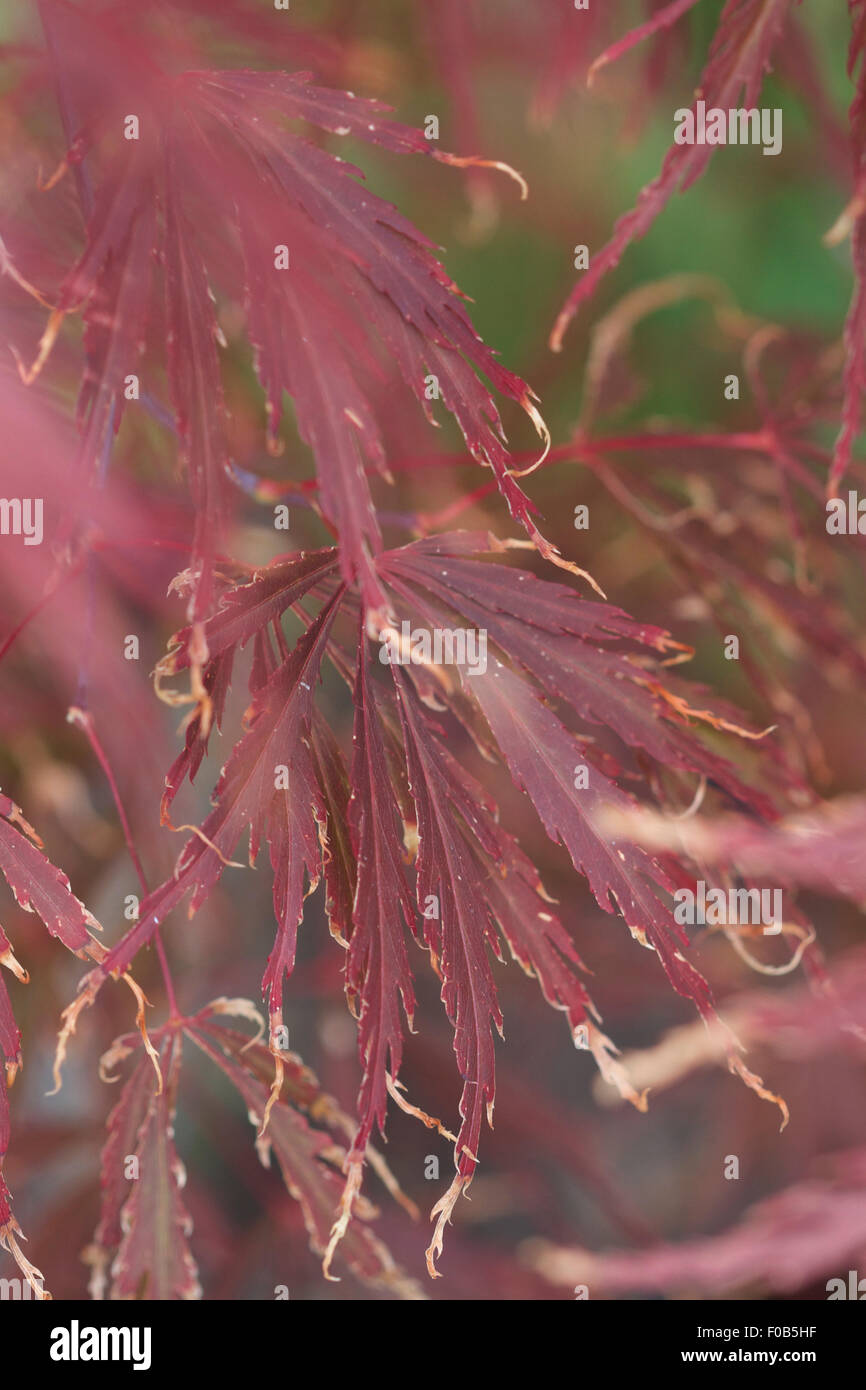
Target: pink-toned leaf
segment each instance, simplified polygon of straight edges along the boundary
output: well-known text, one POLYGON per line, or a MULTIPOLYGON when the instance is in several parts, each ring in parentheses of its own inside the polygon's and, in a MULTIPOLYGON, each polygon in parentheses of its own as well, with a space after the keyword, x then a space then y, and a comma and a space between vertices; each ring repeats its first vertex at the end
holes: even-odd
MULTIPOLYGON (((244 648, 255 635, 272 623, 319 584, 334 576, 337 571, 337 556, 334 548, 277 558, 254 573, 248 581, 236 584, 223 595, 215 612, 202 627, 210 658, 226 656, 229 652, 244 648)), ((172 653, 161 665, 162 672, 167 675, 190 668, 192 661, 190 646, 193 635, 191 627, 186 627, 172 637, 172 653)))
POLYGON ((314 712, 311 731, 311 752, 316 765, 319 784, 326 810, 327 834, 323 847, 323 871, 326 889, 326 910, 331 932, 340 942, 348 939, 356 888, 357 866, 352 847, 348 813, 350 790, 349 778, 339 743, 330 727, 321 716, 314 712))
POLYGON ((697 818, 673 822, 649 811, 628 814, 622 819, 628 833, 642 843, 662 849, 675 846, 700 861, 719 866, 735 868, 743 874, 754 874, 778 883, 797 885, 828 895, 847 897, 859 904, 866 902, 866 864, 862 853, 866 829, 866 797, 854 796, 827 802, 770 826, 742 817, 697 818))
POLYGON ((75 953, 85 950, 90 943, 89 929, 99 929, 98 924, 80 901, 72 894, 68 878, 49 861, 33 841, 35 834, 23 819, 20 809, 8 798, 0 794, 0 868, 20 907, 39 916, 49 932, 75 953), (24 827, 25 834, 14 828, 16 824, 24 827))
POLYGON ((476 680, 472 688, 502 751, 515 783, 527 792, 550 838, 565 845, 576 868, 585 875, 598 905, 608 912, 618 909, 635 937, 654 948, 675 990, 693 1000, 702 1014, 710 1013, 710 993, 707 984, 681 952, 687 940, 674 924, 670 910, 655 890, 670 892, 679 885, 670 868, 620 837, 608 835, 598 827, 604 809, 628 805, 631 799, 587 760, 586 751, 525 683, 494 657, 491 671, 476 680), (588 786, 576 788, 575 769, 582 765, 588 768, 588 786))
POLYGON ((218 549, 223 516, 224 466, 227 458, 223 422, 224 411, 220 366, 217 350, 218 327, 206 268, 193 233, 192 223, 178 196, 179 171, 168 155, 165 244, 165 286, 168 329, 168 367, 183 461, 187 468, 196 517, 196 527, 193 542, 193 563, 202 565, 201 580, 196 589, 194 616, 200 620, 210 612, 213 594, 212 568, 214 552, 218 549))
POLYGON ((124 381, 135 370, 142 348, 147 321, 152 275, 151 262, 157 235, 155 210, 150 185, 141 185, 134 173, 120 174, 120 189, 132 188, 139 214, 131 220, 129 207, 112 207, 116 221, 108 223, 102 238, 93 232, 88 263, 80 263, 71 274, 61 295, 61 308, 68 312, 87 299, 84 317, 87 361, 77 408, 82 434, 80 455, 83 485, 91 485, 113 436, 119 428, 125 405, 124 381), (104 259, 98 264, 94 253, 104 259))
POLYGON ((313 691, 318 678, 330 627, 339 603, 339 595, 300 639, 292 653, 254 697, 246 732, 223 768, 213 796, 215 808, 183 848, 173 875, 142 902, 139 919, 107 956, 99 971, 103 980, 111 970, 126 969, 138 950, 149 941, 162 920, 191 890, 190 915, 199 908, 221 876, 245 830, 249 830, 249 863, 255 864, 263 837, 268 841, 274 876, 274 908, 279 926, 262 985, 269 996, 272 1015, 278 1023, 284 975, 293 967, 297 927, 302 915, 306 877, 310 891, 318 880, 321 857, 318 828, 324 828, 326 815, 309 746, 313 691))
MULTIPOLYGON (((145 137, 133 161, 117 156, 115 127, 102 109, 87 155, 96 173, 96 202, 84 251, 69 278, 59 313, 88 300, 111 321, 94 347, 93 430, 105 437, 116 397, 117 370, 141 317, 129 315, 128 295, 142 293, 133 273, 152 241, 154 199, 165 208, 157 252, 164 271, 169 374, 181 445, 197 510, 192 565, 198 571, 193 616, 204 617, 213 598, 212 563, 222 517, 226 447, 217 341, 222 337, 210 288, 245 302, 258 373, 266 393, 271 436, 279 425, 284 390, 293 397, 298 430, 315 454, 322 514, 340 532, 343 579, 359 574, 371 602, 378 599, 370 558, 382 545, 365 470, 385 471, 384 443, 368 395, 403 328, 417 339, 412 362, 398 352, 396 363, 418 395, 427 372, 439 369, 447 379, 446 404, 455 412, 476 456, 492 466, 513 513, 552 556, 556 554, 530 523, 530 505, 506 470, 501 444, 490 450, 481 442, 502 430, 495 407, 477 372, 518 403, 545 434, 528 386, 502 367, 474 330, 455 285, 432 253, 432 245, 394 208, 364 189, 354 168, 284 126, 287 119, 460 165, 473 162, 433 150, 422 132, 384 118, 381 105, 312 85, 307 74, 162 70, 163 56, 144 31, 138 49, 116 44, 106 104, 113 109, 128 69, 130 104, 142 113, 145 137), (288 248, 289 266, 276 265, 277 248, 288 248), (417 356, 429 344, 427 362, 417 356)), ((60 322, 55 314, 43 339, 37 366, 43 364, 60 322)), ((79 39, 102 43, 90 17, 82 15, 79 39)))
MULTIPOLYGON (((697 86, 707 108, 755 108, 763 77, 794 0, 727 0, 703 71, 697 86)), ((566 330, 579 307, 589 298, 605 274, 617 265, 629 243, 644 236, 675 192, 687 190, 704 172, 716 147, 707 144, 675 145, 667 152, 660 174, 641 191, 635 207, 618 220, 612 236, 604 248, 592 254, 590 267, 578 282, 558 315, 549 343, 554 350, 560 350, 566 330)))
POLYGON ((363 1080, 358 1102, 360 1123, 353 1147, 354 1156, 363 1155, 375 1123, 383 1133, 387 1106, 386 1075, 398 1078, 402 1057, 403 1014, 411 1026, 415 1003, 405 932, 414 927, 414 912, 406 881, 402 829, 388 774, 383 741, 371 690, 371 678, 362 649, 355 690, 354 756, 351 773, 352 793, 348 811, 352 845, 357 864, 357 880, 346 969, 346 993, 358 1017, 359 1048, 363 1067, 363 1080))
MULTIPOLYGON (((453 622, 443 603, 495 642, 504 654, 535 678, 548 693, 565 701, 582 720, 609 727, 628 745, 646 750, 662 766, 700 773, 749 806, 771 817, 775 812, 768 798, 745 785, 731 763, 705 749, 681 707, 685 701, 665 697, 665 674, 657 665, 658 656, 678 647, 668 633, 658 627, 637 623, 616 607, 579 598, 571 589, 508 566, 486 564, 474 557, 493 543, 481 534, 457 533, 410 545, 381 556, 379 571, 394 589, 435 627, 447 627, 453 622), (636 644, 638 650, 610 650, 613 642, 636 644)), ((471 690, 475 677, 466 683, 471 690)))
POLYGON ((123 1085, 119 1098, 107 1120, 107 1138, 102 1150, 100 1184, 101 1188, 100 1215, 93 1242, 83 1256, 92 1270, 89 1288, 93 1299, 102 1300, 105 1296, 109 1268, 123 1240, 122 1212, 131 1195, 130 1180, 125 1170, 128 1158, 136 1153, 141 1132, 156 1090, 153 1065, 149 1057, 141 1056, 123 1085))
MULTIPOLYGON (((312 1126, 303 1115, 282 1100, 272 1106, 266 1135, 257 1137, 256 1146, 263 1165, 270 1168, 271 1154, 275 1155, 289 1193, 300 1204, 313 1251, 324 1256, 344 1186, 340 1171, 346 1153, 327 1132, 312 1126)), ((355 1201, 344 1239, 337 1255, 362 1282, 386 1289, 401 1298, 414 1299, 423 1297, 416 1284, 396 1264, 385 1246, 367 1225, 376 1211, 359 1196, 355 1201)), ((247 1071, 243 1054, 237 1061, 219 1048, 203 1031, 189 1029, 189 1035, 224 1072, 243 1098, 251 1121, 258 1130, 268 1102, 268 1088, 247 1071)))
POLYGON ((653 13, 649 19, 603 51, 594 61, 589 70, 587 81, 590 86, 600 69, 619 58, 646 39, 673 25, 696 4, 698 0, 672 0, 653 13))
POLYGON ((501 1032, 503 1024, 487 949, 501 962, 504 958, 498 932, 527 973, 536 975, 548 1001, 566 1012, 573 1031, 586 1017, 589 1000, 575 972, 580 962, 572 942, 548 904, 537 874, 515 843, 496 823, 496 808, 433 733, 406 677, 396 676, 411 790, 416 805, 418 842, 416 884, 419 907, 424 913, 424 938, 442 983, 442 999, 454 1030, 454 1049, 464 1086, 460 1104, 462 1122, 455 1146, 456 1179, 433 1211, 439 1218, 428 1254, 428 1270, 436 1276, 436 1256, 442 1252, 444 1226, 458 1197, 474 1176, 484 1113, 491 1124, 495 1090, 494 1050, 491 1024, 501 1032))
POLYGON ((177 1084, 180 1066, 180 1042, 178 1037, 169 1043, 162 1064, 164 1083, 159 1093, 152 1089, 134 1152, 139 1172, 119 1217, 123 1236, 111 1269, 111 1298, 163 1301, 201 1298, 196 1265, 187 1242, 193 1225, 180 1195, 187 1179, 173 1140, 177 1084))
POLYGON ((537 1257, 539 1266, 555 1283, 586 1283, 593 1292, 615 1294, 630 1290, 725 1296, 735 1290, 761 1289, 783 1296, 829 1276, 840 1279, 847 1297, 849 1267, 859 1261, 866 1246, 866 1154, 860 1149, 835 1159, 832 1176, 802 1181, 753 1206, 740 1223, 720 1234, 675 1245, 661 1245, 646 1250, 600 1254, 549 1248, 537 1257))
MULTIPOLYGON (((3 1063, 3 1071, 0 1077, 0 1240, 4 1230, 12 1223, 11 1197, 3 1176, 3 1160, 8 1150, 11 1134, 8 1092, 21 1061, 21 1035, 14 1018, 2 970, 0 968, 0 1053, 3 1063)), ((0 967, 5 965, 20 977, 27 978, 13 957, 9 940, 0 927, 0 967)))

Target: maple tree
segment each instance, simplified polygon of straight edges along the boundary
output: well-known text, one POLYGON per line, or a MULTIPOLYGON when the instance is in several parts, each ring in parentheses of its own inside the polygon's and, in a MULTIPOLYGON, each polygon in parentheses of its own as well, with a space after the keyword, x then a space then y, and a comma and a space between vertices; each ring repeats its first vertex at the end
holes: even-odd
MULTIPOLYGON (((580 1068, 596 1067, 598 1096, 639 1111, 700 1068, 723 1062, 740 1116, 762 1103, 783 1129, 793 1112, 768 1035, 796 1034, 805 1056, 862 1046, 863 972, 859 954, 824 949, 811 894, 863 908, 863 795, 834 768, 831 729, 866 674, 866 649, 851 616, 863 579, 859 527, 840 545, 824 522, 826 502, 865 477, 856 449, 866 378, 863 1, 849 0, 850 160, 838 156, 842 125, 821 85, 797 0, 726 0, 692 85, 709 107, 754 109, 775 69, 814 115, 811 157, 838 177, 838 216, 825 241, 836 255, 850 238, 855 284, 847 321, 832 337, 748 313, 719 279, 680 266, 616 289, 617 268, 709 170, 713 146, 674 144, 608 237, 593 213, 597 250, 542 329, 557 357, 540 368, 550 387, 586 317, 580 407, 551 430, 538 393, 483 340, 434 240, 374 188, 425 170, 460 200, 470 254, 534 201, 512 150, 485 131, 477 69, 526 66, 524 122, 555 132, 564 106, 621 80, 660 108, 700 0, 570 11, 549 1, 491 24, 487 3, 410 9, 417 61, 443 81, 455 139, 395 118, 389 102, 345 90, 354 72, 374 92, 376 63, 360 37, 375 5, 308 24, 239 0, 167 0, 138 10, 113 0, 40 0, 2 57, 10 76, 8 195, 0 224, 0 311, 10 352, 0 371, 5 509, 39 497, 40 539, 6 526, 0 544, 7 608, 0 643, 9 752, 0 802, 0 868, 14 900, 0 933, 0 963, 38 998, 42 1025, 65 989, 54 1064, 54 1091, 98 1032, 99 1077, 119 1087, 102 1150, 97 1228, 84 1249, 93 1298, 201 1298, 193 1212, 213 1246, 229 1244, 221 1212, 197 1202, 174 1126, 209 1109, 208 1092, 247 1108, 258 1158, 278 1169, 327 1280, 348 1272, 377 1297, 425 1298, 449 1269, 447 1227, 455 1221, 460 1265, 487 1277, 483 1253, 459 1241, 461 1199, 482 1175, 493 1122, 517 1151, 529 1140, 567 1162, 633 1249, 608 1253, 537 1242, 508 1266, 521 1296, 548 1297, 550 1284, 589 1280, 606 1289, 800 1289, 863 1250, 864 1133, 818 1185, 796 1171, 718 1234, 658 1245, 577 1130, 503 1063, 509 1011, 535 1008, 511 961, 565 1020, 580 1068), (708 427, 642 410, 637 341, 659 315, 697 303, 750 396, 708 427), (784 885, 786 916, 775 941, 726 925, 705 953, 673 914, 674 895, 700 877, 721 889, 784 885), (434 1201, 424 1272, 405 1233, 419 1206, 384 1141, 405 1118, 454 1162, 434 1201), (307 1002, 325 1003, 337 988, 355 1022, 354 1057, 312 1070, 295 1048, 307 1002), (739 686, 710 689, 697 649, 736 639, 739 686), (59 951, 18 938, 20 908, 88 968, 54 979, 59 951), (628 1021, 643 1000, 672 1026, 653 1046, 628 1021), (625 543, 579 525, 572 493, 625 532, 625 543), (806 980, 775 994, 743 988, 737 969, 806 980), (417 635, 448 634, 450 659, 417 653, 417 635), (455 640, 483 633, 483 662, 455 640), (452 1056, 439 1047, 438 993, 452 1056), (658 1003, 660 981, 682 1004, 658 1003)), ((5 1174, 14 1153, 9 1089, 31 1049, 11 1010, 23 992, 0 974, 0 1242, 41 1297, 55 1277, 36 1240, 29 1260, 5 1174)))

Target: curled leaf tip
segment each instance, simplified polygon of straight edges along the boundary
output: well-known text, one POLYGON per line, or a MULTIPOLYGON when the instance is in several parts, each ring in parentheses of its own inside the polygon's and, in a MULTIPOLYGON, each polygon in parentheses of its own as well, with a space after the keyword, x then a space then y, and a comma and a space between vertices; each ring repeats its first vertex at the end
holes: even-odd
POLYGON ((470 1184, 471 1176, 457 1174, 446 1193, 440 1198, 431 1211, 431 1219, 437 1218, 432 1239, 426 1252, 427 1274, 434 1279, 442 1276, 436 1266, 436 1262, 443 1252, 445 1227, 450 1223, 454 1208, 460 1196, 470 1184))
POLYGON ((333 1282, 339 1282, 339 1278, 330 1274, 330 1266, 337 1248, 347 1231, 356 1199, 359 1193, 363 1174, 363 1163, 360 1159, 348 1162, 347 1176, 340 1203, 339 1213, 332 1227, 328 1244, 323 1259, 322 1269, 325 1278, 333 1282))
POLYGON ((762 1078, 750 1070, 740 1058, 734 1054, 729 1054, 728 1061, 729 1070, 740 1077, 743 1082, 761 1098, 777 1106, 781 1113, 780 1132, 784 1130, 790 1120, 790 1113, 784 1098, 765 1087, 762 1078))
POLYGON ((15 266, 1 237, 0 239, 0 275, 6 275, 29 295, 37 300, 43 307, 51 309, 51 305, 38 289, 22 276, 15 266))
POLYGON ((564 336, 573 316, 573 310, 567 305, 560 313, 555 322, 548 341, 549 349, 555 353, 561 353, 563 346, 564 336))
POLYGON ((245 1019, 253 1023, 256 1027, 256 1032, 240 1050, 243 1054, 261 1040, 265 1031, 265 1023, 261 1013, 249 999, 243 998, 232 998, 221 996, 207 1005, 200 1016, 211 1014, 226 1015, 245 1019))
POLYGON ((456 167, 479 167, 496 169, 504 173, 519 185, 521 201, 527 200, 529 193, 529 188, 526 179, 510 165, 503 161, 490 160, 475 156, 460 156, 436 151, 433 156, 440 161, 456 167))
POLYGON ((844 208, 834 223, 822 237, 822 243, 825 247, 832 248, 844 242, 850 235, 856 223, 866 210, 866 189, 860 189, 844 208))
POLYGON ((10 1253, 23 1273, 37 1300, 42 1301, 52 1301, 52 1295, 44 1287, 44 1274, 25 1257, 19 1245, 19 1240, 26 1240, 15 1218, 11 1217, 8 1221, 0 1227, 0 1247, 10 1253))
POLYGON ((37 186, 40 192, 50 191, 64 178, 69 169, 68 159, 64 158, 60 162, 47 180, 43 180, 41 174, 41 168, 37 180, 37 186))
POLYGON ((23 383, 28 386, 38 377, 49 357, 59 332, 60 327, 65 316, 65 311, 55 307, 51 312, 48 322, 39 343, 36 356, 30 367, 26 367, 20 355, 15 348, 10 345, 10 350, 15 360, 19 375, 23 383))
POLYGON ((508 476, 515 478, 522 478, 533 473, 544 464, 551 450, 551 437, 549 429, 540 412, 527 394, 521 401, 522 407, 531 419, 536 430, 544 445, 542 455, 528 467, 520 470, 508 470, 508 476))
POLYGON ((146 1027, 145 1008, 149 1007, 149 1003, 139 985, 129 973, 124 973, 121 977, 131 990, 136 1000, 138 1007, 136 1015, 136 1022, 144 1048, 153 1063, 157 1076, 157 1094, 162 1094, 163 1088, 163 1076, 159 1056, 151 1041, 146 1027))
POLYGON ((29 983, 30 977, 26 969, 19 964, 10 946, 10 948, 0 953, 0 965, 6 966, 16 977, 20 982, 25 984, 29 983))
POLYGON ((274 1072, 258 1135, 259 1139, 263 1138, 267 1129, 271 1113, 275 1104, 279 1100, 282 1089, 285 1072, 284 1060, 279 1049, 272 1045, 270 1050, 274 1061, 274 1072))
POLYGON ((66 1057, 69 1040, 76 1030, 78 1020, 82 1012, 94 1002, 101 981, 94 979, 98 972, 92 971, 83 980, 77 996, 61 1015, 61 1025, 58 1035, 52 1071, 54 1088, 46 1094, 50 1096, 57 1094, 62 1088, 62 1067, 66 1057))
POLYGON ((132 1049, 121 1039, 117 1039, 101 1056, 98 1063, 98 1074, 101 1080, 108 1084, 116 1084, 120 1077, 113 1073, 113 1068, 131 1054, 132 1049))
POLYGON ((436 1129, 439 1134, 456 1145, 457 1137, 438 1119, 429 1115, 421 1109, 412 1104, 404 1094, 405 1088, 399 1081, 386 1074, 386 1086, 391 1097, 405 1113, 421 1121, 427 1128, 436 1129))
POLYGON ((608 1037, 594 1024, 587 1023, 589 1046, 603 1079, 618 1092, 619 1096, 631 1104, 641 1113, 647 1113, 649 1087, 645 1087, 638 1091, 632 1084, 625 1067, 616 1057, 618 1050, 608 1037))
POLYGON ((549 546, 542 553, 556 566, 586 581, 601 598, 606 600, 607 596, 605 592, 590 573, 571 561, 565 559, 555 547, 549 546))

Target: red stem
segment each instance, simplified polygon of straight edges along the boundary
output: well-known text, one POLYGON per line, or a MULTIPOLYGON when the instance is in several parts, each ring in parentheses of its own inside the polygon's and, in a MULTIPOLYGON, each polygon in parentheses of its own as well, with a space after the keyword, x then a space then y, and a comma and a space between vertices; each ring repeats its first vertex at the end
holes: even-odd
MULTIPOLYGON (((552 448, 545 459, 544 469, 552 463, 573 460, 577 454, 603 454, 633 449, 670 448, 714 448, 767 453, 772 449, 772 436, 765 430, 748 432, 716 433, 659 433, 649 432, 631 435, 608 436, 598 439, 576 439, 552 448)), ((388 462, 392 471, 409 472, 434 467, 448 467, 477 466, 477 461, 468 453, 416 456, 388 462)), ((532 463, 538 450, 514 451, 511 456, 512 464, 532 463)))

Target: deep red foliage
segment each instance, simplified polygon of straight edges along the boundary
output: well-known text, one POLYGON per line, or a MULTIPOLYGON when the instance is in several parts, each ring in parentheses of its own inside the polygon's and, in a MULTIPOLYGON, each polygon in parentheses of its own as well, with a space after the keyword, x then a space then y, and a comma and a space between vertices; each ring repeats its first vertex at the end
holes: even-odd
MULTIPOLYGON (((693 1065, 718 1058, 787 1122, 787 1102, 743 1061, 743 1046, 760 1045, 759 1002, 717 1011, 716 990, 672 904, 697 875, 718 888, 780 882, 793 892, 770 973, 804 967, 819 998, 832 993, 797 886, 863 903, 863 799, 821 803, 822 755, 801 694, 786 686, 786 662, 800 649, 849 691, 866 673, 866 655, 838 598, 863 557, 857 536, 836 574, 824 529, 808 551, 824 592, 808 576, 804 523, 853 471, 866 373, 866 6, 850 0, 854 190, 830 241, 850 235, 856 279, 842 372, 831 380, 820 344, 749 321, 699 276, 632 292, 596 323, 574 437, 552 444, 534 392, 480 337, 435 245, 335 150, 403 174, 425 158, 466 179, 479 230, 497 208, 496 173, 526 184, 494 150, 449 155, 379 101, 346 92, 347 45, 289 22, 278 36, 259 6, 40 0, 44 43, 7 56, 20 68, 12 112, 42 170, 43 216, 33 217, 31 168, 1 222, 2 321, 15 356, 0 371, 0 401, 9 437, 3 492, 46 498, 45 545, 2 559, 10 727, 69 725, 86 747, 105 817, 120 828, 140 883, 134 911, 103 929, 71 889, 59 833, 49 855, 17 804, 0 794, 0 869, 16 901, 89 968, 61 1023, 56 1079, 82 1016, 123 979, 137 1024, 106 1052, 103 1075, 126 1068, 102 1152, 99 1225, 86 1253, 93 1297, 175 1299, 201 1297, 185 1172, 173 1130, 191 1054, 201 1053, 240 1098, 255 1126, 259 1159, 276 1162, 327 1276, 342 1265, 372 1289, 409 1299, 426 1295, 385 1246, 363 1185, 367 1167, 415 1214, 378 1149, 391 1101, 453 1144, 454 1178, 437 1197, 426 1266, 438 1276, 448 1222, 480 1167, 493 1119, 506 961, 517 962, 620 1098, 645 1111, 648 1088, 688 1072, 619 1056, 594 997, 561 885, 585 879, 587 911, 619 919, 673 988, 697 1013, 693 1065), (529 492, 559 464, 577 465, 643 544, 661 547, 671 579, 711 627, 743 633, 769 612, 774 642, 744 642, 743 710, 672 669, 694 655, 686 640, 609 602, 580 554, 562 556, 529 492), (710 300, 720 324, 741 340, 756 418, 741 430, 652 429, 618 436, 594 428, 631 384, 630 336, 646 315, 691 295, 710 300), (341 958, 345 998, 357 1024, 356 1114, 350 1117, 287 1044, 287 982, 297 973, 308 901, 318 889, 341 958), (267 1022, 246 998, 207 1001, 220 935, 176 982, 162 939, 191 951, 231 874, 267 863, 275 929, 261 979, 267 1022), (457 1121, 437 1121, 405 1089, 407 1035, 431 1028, 429 973, 445 1010, 460 1087, 457 1121), (134 614, 147 616, 169 649, 148 651, 161 701, 186 710, 180 752, 161 728, 157 702, 117 672, 134 614), (242 545, 239 521, 289 506, 304 514, 304 550, 242 545), (456 423, 466 450, 443 458, 407 458, 398 446, 404 417, 426 439, 438 400, 456 423), (493 477, 434 515, 410 485, 416 468, 436 490, 443 464, 481 465, 493 477), (70 594, 53 636, 48 691, 30 638, 43 610, 70 594), (163 971, 165 1020, 154 1027, 139 981, 152 945, 163 971), (490 494, 501 532, 446 527, 490 494), (511 452, 499 408, 538 432, 538 450, 511 452), (674 487, 651 466, 657 453, 686 461, 674 487), (47 129, 32 110, 54 92, 58 120, 47 129), (820 428, 842 419, 831 461, 820 428), (456 638, 484 633, 483 662, 456 638), (325 73, 283 71, 296 54, 325 73), (403 512, 381 505, 390 484, 403 512)), ((548 1248, 532 1257, 546 1278, 618 1288, 726 1290, 759 1275, 773 1291, 824 1272, 818 1236, 841 1258, 862 1245, 863 1149, 815 1186, 794 1182, 718 1239, 607 1256, 548 1248)), ((643 91, 655 96, 694 0, 648 5, 645 22, 628 32, 613 4, 597 7, 579 32, 546 0, 527 33, 523 15, 502 24, 502 51, 545 49, 531 111, 546 122, 577 79, 601 86, 648 43, 643 91)), ((696 88, 709 106, 753 108, 774 61, 807 72, 795 0, 727 0, 696 88)), ((549 342, 559 350, 571 320, 670 202, 706 173, 712 147, 676 144, 563 304, 549 342)), ((486 8, 448 2, 435 22, 412 15, 450 86, 464 141, 480 139, 471 72, 486 8)), ((0 1167, 0 1242, 40 1292, 43 1275, 26 1259, 0 1167)), ((26 1050, 0 973, 0 1045, 10 1086, 26 1050)), ((0 1085, 0 1164, 11 1147, 9 1094, 0 1085)), ((0 964, 28 982, 1 927, 0 964)))

